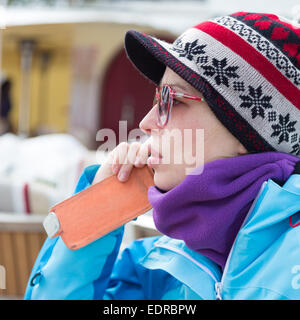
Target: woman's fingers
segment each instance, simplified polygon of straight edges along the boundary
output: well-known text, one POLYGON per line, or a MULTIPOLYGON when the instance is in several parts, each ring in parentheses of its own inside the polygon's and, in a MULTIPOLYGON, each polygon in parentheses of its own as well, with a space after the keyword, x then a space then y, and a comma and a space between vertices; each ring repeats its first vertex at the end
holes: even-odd
POLYGON ((133 166, 136 160, 136 157, 139 151, 140 147, 140 143, 136 142, 134 142, 130 144, 128 150, 127 155, 124 162, 119 171, 118 175, 118 179, 121 181, 127 181, 133 168, 133 166))
POLYGON ((111 164, 113 161, 113 151, 112 151, 108 154, 107 158, 104 163, 102 163, 100 167, 97 171, 92 183, 93 184, 95 184, 107 178, 112 175, 113 175, 113 173, 111 169, 112 168, 111 164))
POLYGON ((134 166, 141 168, 147 163, 147 159, 149 155, 150 151, 150 138, 143 143, 138 142, 134 142, 130 144, 125 142, 121 143, 114 149, 109 153, 107 158, 98 171, 94 180, 93 184, 98 182, 114 174, 117 175, 119 180, 123 182, 127 181, 134 166))
POLYGON ((121 143, 108 154, 106 160, 102 163, 95 176, 93 182, 93 184, 97 183, 109 177, 118 172, 122 162, 126 159, 127 152, 128 148, 128 144, 126 143, 121 143))
POLYGON ((140 168, 147 164, 147 160, 149 156, 151 148, 150 143, 150 139, 149 139, 142 144, 141 145, 134 164, 135 166, 140 168))
POLYGON ((113 153, 113 159, 112 170, 114 174, 118 174, 119 171, 121 167, 126 160, 127 154, 130 146, 128 143, 124 142, 122 142, 112 151, 113 153))

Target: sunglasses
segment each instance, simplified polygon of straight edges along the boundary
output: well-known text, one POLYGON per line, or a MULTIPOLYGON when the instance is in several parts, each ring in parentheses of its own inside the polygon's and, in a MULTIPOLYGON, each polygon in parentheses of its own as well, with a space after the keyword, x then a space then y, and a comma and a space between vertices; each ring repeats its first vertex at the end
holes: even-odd
POLYGON ((174 98, 183 98, 198 101, 205 102, 204 98, 183 93, 175 92, 170 86, 166 85, 165 85, 160 88, 156 88, 156 93, 154 99, 153 105, 157 105, 157 118, 158 122, 157 124, 160 128, 164 128, 167 124, 169 120, 171 112, 174 102, 174 98))

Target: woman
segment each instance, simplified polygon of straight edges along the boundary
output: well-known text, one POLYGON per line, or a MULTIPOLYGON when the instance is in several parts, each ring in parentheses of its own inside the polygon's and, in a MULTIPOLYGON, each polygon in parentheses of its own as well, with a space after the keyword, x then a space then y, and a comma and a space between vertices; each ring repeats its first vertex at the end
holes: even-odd
MULTIPOLYGON (((123 227, 77 251, 68 250, 60 238, 47 239, 32 271, 25 298, 30 299, 216 299, 214 288, 224 276, 229 257, 235 257, 238 247, 232 251, 234 242, 248 213, 264 182, 271 179, 281 185, 289 178, 299 160, 300 148, 300 79, 298 46, 299 42, 299 28, 273 15, 241 12, 204 22, 188 30, 173 43, 169 44, 141 33, 130 31, 126 34, 125 45, 129 58, 140 71, 158 86, 155 104, 140 123, 140 128, 151 137, 145 144, 122 144, 112 151, 104 165, 88 167, 80 179, 75 192, 79 192, 90 185, 98 182, 115 173, 122 182, 127 180, 133 167, 141 167, 146 164, 154 169, 154 186, 149 189, 148 196, 153 208, 153 215, 156 228, 166 236, 135 241, 117 257, 122 237, 123 227), (183 147, 179 150, 194 150, 182 163, 176 163, 170 155, 178 155, 178 145, 168 138, 174 128, 184 135, 184 130, 191 129, 193 138, 188 141, 182 140, 183 147), (195 153, 198 142, 195 138, 197 129, 204 129, 204 155, 195 153), (192 165, 194 170, 186 171, 192 165), (164 162, 165 157, 171 160, 164 162)), ((274 290, 256 288, 248 296, 244 293, 236 298, 283 298, 280 294, 274 295, 274 290)))

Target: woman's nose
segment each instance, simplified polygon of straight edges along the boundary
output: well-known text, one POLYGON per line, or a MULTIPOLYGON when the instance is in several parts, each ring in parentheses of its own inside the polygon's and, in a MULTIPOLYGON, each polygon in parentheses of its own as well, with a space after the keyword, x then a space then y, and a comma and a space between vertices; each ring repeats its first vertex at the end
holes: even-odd
POLYGON ((141 121, 139 124, 139 128, 145 133, 149 135, 151 135, 151 131, 154 129, 159 129, 159 127, 157 125, 157 118, 156 109, 156 105, 152 107, 152 108, 145 116, 141 121))

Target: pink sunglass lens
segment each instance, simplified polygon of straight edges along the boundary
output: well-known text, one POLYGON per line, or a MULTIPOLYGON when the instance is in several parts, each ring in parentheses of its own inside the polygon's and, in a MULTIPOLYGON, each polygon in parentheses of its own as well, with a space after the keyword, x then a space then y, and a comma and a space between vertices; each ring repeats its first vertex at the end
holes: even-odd
POLYGON ((166 86, 164 86, 161 90, 159 96, 158 106, 159 108, 159 115, 161 124, 166 124, 168 116, 170 104, 170 92, 168 87, 166 86))

